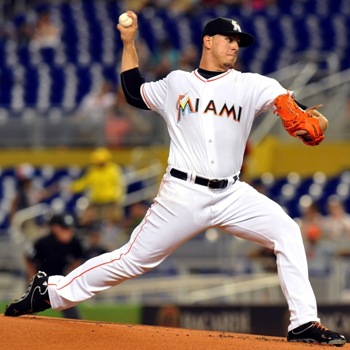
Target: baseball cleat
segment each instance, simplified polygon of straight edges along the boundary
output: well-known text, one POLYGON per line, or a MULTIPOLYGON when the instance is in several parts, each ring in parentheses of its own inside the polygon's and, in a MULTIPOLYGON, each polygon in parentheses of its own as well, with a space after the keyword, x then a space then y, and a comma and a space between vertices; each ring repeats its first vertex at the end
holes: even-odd
POLYGON ((316 343, 329 345, 342 346, 347 342, 344 336, 336 332, 331 331, 318 322, 309 322, 296 328, 288 333, 287 340, 290 342, 297 342, 316 343))
POLYGON ((23 296, 19 299, 15 300, 8 305, 6 307, 4 315, 7 316, 14 316, 12 317, 20 316, 26 314, 30 314, 38 312, 43 311, 51 307, 51 306, 48 294, 48 277, 46 273, 39 271, 33 278, 29 285, 27 290, 23 296))

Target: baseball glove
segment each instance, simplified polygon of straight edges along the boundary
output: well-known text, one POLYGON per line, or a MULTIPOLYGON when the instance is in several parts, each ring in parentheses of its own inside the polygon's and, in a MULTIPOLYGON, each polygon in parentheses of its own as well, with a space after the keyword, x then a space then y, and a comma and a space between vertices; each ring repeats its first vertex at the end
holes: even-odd
POLYGON ((277 97, 274 102, 276 109, 274 113, 278 114, 282 121, 283 126, 290 135, 294 137, 299 137, 305 145, 314 146, 320 144, 325 137, 319 123, 318 118, 323 117, 321 113, 316 110, 320 105, 304 110, 299 107, 289 93, 287 93, 277 97))

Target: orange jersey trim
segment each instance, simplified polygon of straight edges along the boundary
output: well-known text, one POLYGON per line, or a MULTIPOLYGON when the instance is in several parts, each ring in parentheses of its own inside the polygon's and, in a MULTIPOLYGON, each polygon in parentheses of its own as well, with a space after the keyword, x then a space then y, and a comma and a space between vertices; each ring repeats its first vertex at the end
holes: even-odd
POLYGON ((212 78, 206 79, 201 76, 198 72, 198 70, 193 71, 194 75, 200 80, 204 82, 211 82, 222 78, 229 74, 231 71, 231 69, 229 70, 228 71, 224 73, 219 76, 214 77, 212 78))

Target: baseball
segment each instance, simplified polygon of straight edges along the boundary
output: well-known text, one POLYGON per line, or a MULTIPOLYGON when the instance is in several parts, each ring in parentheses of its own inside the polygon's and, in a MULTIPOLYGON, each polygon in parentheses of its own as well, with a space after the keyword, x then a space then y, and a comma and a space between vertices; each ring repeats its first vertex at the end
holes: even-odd
POLYGON ((119 16, 119 24, 125 28, 129 27, 131 26, 133 22, 132 18, 129 17, 127 13, 124 13, 119 16))

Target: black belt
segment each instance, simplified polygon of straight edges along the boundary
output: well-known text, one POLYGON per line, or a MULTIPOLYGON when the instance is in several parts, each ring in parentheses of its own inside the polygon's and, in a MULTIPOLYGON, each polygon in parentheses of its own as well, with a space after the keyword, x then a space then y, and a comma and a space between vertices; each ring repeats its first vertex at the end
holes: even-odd
MULTIPOLYGON (((223 180, 215 179, 209 179, 198 176, 195 177, 194 183, 209 187, 209 188, 216 189, 223 189, 227 187, 228 185, 228 179, 221 179, 223 180)), ((185 172, 183 172, 174 168, 173 167, 170 171, 170 175, 172 175, 172 176, 186 181, 188 178, 188 174, 185 172)), ((233 183, 234 183, 239 179, 238 175, 234 175, 236 176, 233 176, 233 183)))

